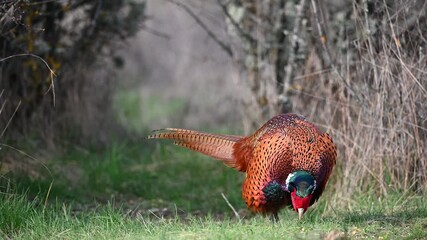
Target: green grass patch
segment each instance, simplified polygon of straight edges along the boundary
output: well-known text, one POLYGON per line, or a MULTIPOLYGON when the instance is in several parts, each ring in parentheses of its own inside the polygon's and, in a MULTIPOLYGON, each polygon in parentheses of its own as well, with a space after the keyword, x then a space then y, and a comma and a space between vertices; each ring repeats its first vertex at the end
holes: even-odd
POLYGON ((371 238, 394 239, 398 236, 405 239, 422 239, 427 237, 427 203, 425 196, 390 194, 388 198, 378 199, 372 193, 353 197, 351 206, 344 208, 330 208, 337 204, 329 201, 327 194, 309 210, 302 221, 297 221, 297 214, 289 209, 284 209, 280 214, 281 222, 275 226, 266 218, 249 214, 240 196, 243 174, 237 172, 224 166, 219 162, 175 146, 149 141, 141 140, 133 143, 115 144, 105 150, 89 149, 75 149, 51 161, 48 167, 52 173, 52 177, 41 168, 39 178, 33 178, 14 175, 6 175, 1 177, 2 186, 0 196, 0 237, 18 239, 165 239, 293 239, 321 239, 327 237, 345 236, 351 238, 371 238), (220 194, 225 194, 230 202, 240 213, 244 220, 240 221, 233 218, 232 212, 220 194))
POLYGON ((47 196, 49 191, 49 201, 55 201, 76 202, 80 204, 86 204, 96 202, 104 203, 111 200, 119 202, 128 201, 134 201, 141 202, 143 208, 168 208, 172 211, 187 212, 221 212, 228 211, 229 208, 221 195, 222 192, 236 208, 245 208, 241 199, 241 185, 243 178, 243 174, 224 166, 222 163, 196 153, 190 152, 175 146, 142 139, 136 143, 115 144, 104 151, 92 149, 75 149, 51 161, 48 167, 52 173, 53 177, 44 169, 40 167, 41 177, 36 179, 20 175, 6 175, 1 182, 5 185, 9 183, 4 179, 13 179, 19 192, 26 192, 32 197, 39 195, 47 196))
POLYGON ((167 219, 148 217, 139 215, 132 217, 124 213, 122 208, 113 204, 100 205, 90 211, 74 212, 66 204, 54 203, 45 208, 42 203, 35 200, 30 202, 22 195, 2 193, 0 197, 0 237, 16 239, 157 239, 325 239, 335 239, 334 237, 362 238, 375 239, 423 239, 427 237, 427 203, 420 197, 407 198, 405 204, 397 209, 383 208, 394 205, 394 197, 378 205, 374 205, 368 212, 365 207, 366 201, 359 201, 352 211, 340 211, 335 215, 328 214, 322 217, 311 215, 301 221, 297 220, 296 214, 285 210, 281 215, 281 221, 277 224, 273 224, 266 218, 260 216, 240 221, 227 218, 220 220, 209 215, 203 217, 171 218, 167 219))

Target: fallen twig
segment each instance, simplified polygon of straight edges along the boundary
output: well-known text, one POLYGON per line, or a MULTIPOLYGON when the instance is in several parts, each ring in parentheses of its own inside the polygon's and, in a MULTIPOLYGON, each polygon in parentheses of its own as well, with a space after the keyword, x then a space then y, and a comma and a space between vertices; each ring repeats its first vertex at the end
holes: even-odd
POLYGON ((240 221, 241 219, 238 213, 235 209, 231 204, 223 193, 221 193, 221 194, 223 198, 226 202, 227 204, 232 210, 235 215, 236 218, 240 221))

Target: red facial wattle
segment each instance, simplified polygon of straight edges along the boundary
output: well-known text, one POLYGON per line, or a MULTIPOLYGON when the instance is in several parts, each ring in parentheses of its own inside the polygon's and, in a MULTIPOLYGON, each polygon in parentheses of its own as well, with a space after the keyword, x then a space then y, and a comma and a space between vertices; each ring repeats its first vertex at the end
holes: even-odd
POLYGON ((291 192, 291 197, 293 208, 297 213, 299 208, 303 208, 305 213, 306 209, 307 210, 310 205, 311 197, 312 199, 312 194, 308 195, 308 196, 303 198, 299 197, 296 193, 296 191, 292 191, 294 192, 291 192))

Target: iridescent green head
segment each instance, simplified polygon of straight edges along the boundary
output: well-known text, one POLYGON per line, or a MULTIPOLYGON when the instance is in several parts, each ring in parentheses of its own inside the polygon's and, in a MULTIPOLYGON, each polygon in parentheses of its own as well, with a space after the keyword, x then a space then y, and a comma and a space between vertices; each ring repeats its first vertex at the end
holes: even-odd
POLYGON ((298 170, 289 174, 286 180, 286 190, 291 193, 291 198, 294 210, 299 213, 299 217, 301 220, 303 213, 309 208, 313 194, 316 189, 316 182, 313 176, 307 172, 302 170, 298 170))
POLYGON ((302 170, 298 170, 289 174, 286 180, 286 186, 289 192, 291 192, 296 191, 296 195, 303 198, 313 193, 316 188, 316 182, 313 176, 307 172, 302 170))

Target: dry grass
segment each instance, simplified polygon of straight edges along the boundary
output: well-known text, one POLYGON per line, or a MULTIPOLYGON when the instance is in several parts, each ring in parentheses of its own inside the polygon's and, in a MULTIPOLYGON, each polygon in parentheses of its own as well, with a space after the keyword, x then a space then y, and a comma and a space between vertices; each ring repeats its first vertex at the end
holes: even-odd
POLYGON ((408 191, 423 192, 427 191, 427 71, 426 40, 422 33, 427 31, 425 11, 425 3, 398 1, 392 6, 377 6, 376 12, 368 16, 361 8, 362 4, 354 4, 352 12, 353 21, 346 26, 348 31, 338 43, 344 43, 343 47, 331 44, 336 61, 336 67, 343 78, 351 87, 355 94, 351 95, 349 90, 344 87, 337 73, 331 70, 325 73, 320 66, 319 54, 313 51, 307 61, 303 80, 298 80, 299 88, 294 88, 296 102, 295 111, 309 113, 309 118, 318 122, 332 135, 339 149, 339 164, 335 173, 335 180, 336 197, 349 202, 354 193, 372 191, 381 196, 386 196, 391 191, 408 191), (410 20, 416 15, 418 21, 410 20), (351 36, 351 29, 355 30, 351 36))

